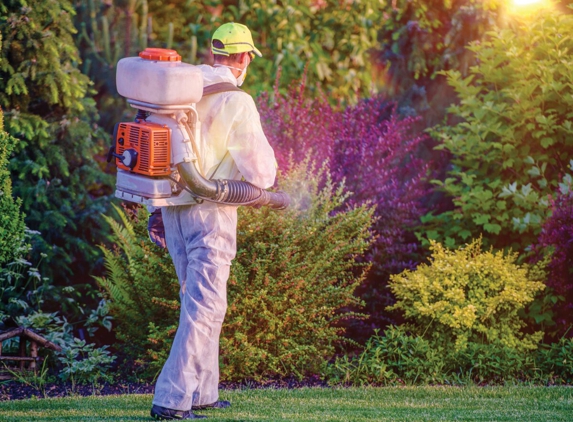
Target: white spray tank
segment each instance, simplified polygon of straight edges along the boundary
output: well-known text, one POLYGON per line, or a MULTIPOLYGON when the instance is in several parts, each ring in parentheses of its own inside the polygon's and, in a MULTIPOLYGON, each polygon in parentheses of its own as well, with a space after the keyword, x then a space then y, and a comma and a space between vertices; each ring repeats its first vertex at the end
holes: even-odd
MULTIPOLYGON (((195 66, 181 62, 181 58, 175 50, 148 48, 135 57, 124 58, 118 61, 116 79, 118 93, 127 99, 128 103, 138 111, 135 121, 118 123, 114 129, 113 144, 108 155, 108 162, 115 156, 118 169, 115 196, 121 199, 154 207, 181 205, 199 203, 204 200, 225 204, 262 206, 267 205, 276 209, 285 209, 291 201, 286 193, 265 191, 247 182, 234 180, 206 180, 198 166, 197 146, 200 135, 200 124, 195 104, 204 96, 202 72, 195 66)), ((239 89, 233 87, 211 90, 212 93, 239 89)))
POLYGON ((181 62, 181 57, 173 50, 148 48, 135 57, 122 58, 117 64, 116 81, 118 93, 127 99, 128 103, 139 111, 134 122, 124 122, 117 124, 114 133, 113 145, 108 156, 108 160, 115 156, 118 169, 115 196, 121 199, 151 206, 162 206, 179 205, 197 203, 192 195, 177 184, 173 179, 178 180, 174 164, 184 160, 196 160, 193 144, 200 131, 195 104, 201 99, 203 90, 203 80, 201 71, 195 66, 181 62))

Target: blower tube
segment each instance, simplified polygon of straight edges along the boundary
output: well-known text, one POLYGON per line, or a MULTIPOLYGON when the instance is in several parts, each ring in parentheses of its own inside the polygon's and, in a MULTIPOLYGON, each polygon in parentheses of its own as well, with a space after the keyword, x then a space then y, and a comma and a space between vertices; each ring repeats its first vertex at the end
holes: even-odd
POLYGON ((230 205, 244 205, 257 207, 268 206, 273 209, 280 210, 287 208, 290 203, 290 198, 288 194, 282 191, 276 192, 270 192, 259 188, 248 182, 235 180, 223 179, 207 180, 200 174, 193 163, 189 162, 184 162, 177 165, 178 171, 181 177, 187 184, 186 188, 196 197, 205 200, 218 203, 230 205))

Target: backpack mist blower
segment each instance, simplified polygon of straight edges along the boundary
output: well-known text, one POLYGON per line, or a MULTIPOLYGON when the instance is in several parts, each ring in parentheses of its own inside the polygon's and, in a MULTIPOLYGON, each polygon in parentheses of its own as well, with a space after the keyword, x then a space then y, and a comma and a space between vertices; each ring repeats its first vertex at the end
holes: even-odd
POLYGON ((124 58, 118 62, 116 80, 118 93, 127 99, 128 103, 137 110, 135 121, 118 123, 114 130, 113 143, 108 155, 108 163, 114 158, 118 169, 115 196, 123 200, 146 205, 150 209, 160 207, 195 204, 207 201, 229 205, 268 206, 274 209, 286 209, 291 199, 285 192, 270 192, 259 188, 245 181, 222 179, 209 180, 202 176, 199 165, 197 144, 200 136, 200 123, 195 105, 203 96, 239 89, 230 83, 211 85, 204 90, 202 72, 195 66, 181 62, 181 58, 175 50, 148 48, 135 57, 124 58))

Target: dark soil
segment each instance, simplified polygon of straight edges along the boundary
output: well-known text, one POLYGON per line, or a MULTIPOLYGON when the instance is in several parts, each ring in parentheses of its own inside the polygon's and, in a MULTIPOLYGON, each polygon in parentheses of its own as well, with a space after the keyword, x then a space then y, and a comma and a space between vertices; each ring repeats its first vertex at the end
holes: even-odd
MULTIPOLYGON (((72 389, 70 384, 63 384, 59 383, 47 384, 43 390, 27 385, 17 381, 4 381, 0 383, 0 401, 26 399, 34 397, 39 398, 51 398, 64 397, 72 395, 88 396, 95 395, 149 394, 154 393, 154 385, 145 383, 105 384, 95 389, 91 386, 81 385, 75 387, 75 393, 72 389)), ((307 387, 327 387, 326 383, 318 377, 310 377, 304 380, 290 379, 274 379, 258 382, 253 381, 231 382, 222 382, 219 387, 224 390, 243 389, 280 388, 289 389, 307 387)))
POLYGON ((0 384, 0 401, 26 399, 34 397, 39 398, 46 398, 65 397, 73 394, 82 396, 101 395, 132 394, 141 394, 152 393, 154 389, 153 385, 147 384, 125 384, 111 385, 105 384, 94 390, 93 386, 81 385, 75 387, 75 394, 72 390, 71 384, 47 384, 43 390, 22 383, 17 381, 9 381, 0 384))

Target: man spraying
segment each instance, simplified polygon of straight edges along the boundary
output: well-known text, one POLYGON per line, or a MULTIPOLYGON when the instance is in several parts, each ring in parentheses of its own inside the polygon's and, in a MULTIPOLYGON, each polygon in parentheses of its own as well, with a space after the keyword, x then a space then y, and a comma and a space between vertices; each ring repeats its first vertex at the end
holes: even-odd
MULTIPOLYGON (((196 419, 205 417, 192 412, 197 409, 230 407, 230 402, 218 401, 219 365, 219 337, 227 306, 226 282, 229 276, 231 262, 236 253, 237 206, 205 201, 199 204, 163 207, 162 212, 166 244, 173 261, 180 284, 181 306, 179 324, 169 356, 157 380, 151 413, 156 420, 196 419)), ((256 56, 263 57, 255 46, 249 28, 237 23, 228 23, 220 26, 212 36, 213 66, 200 65, 206 92, 196 108, 202 125, 198 148, 199 163, 207 179, 223 179, 238 180, 242 177, 256 187, 266 189, 274 184, 276 169, 274 153, 263 132, 258 111, 251 96, 238 88, 244 82, 249 64, 256 56), (218 89, 209 91, 210 86, 218 89)))

